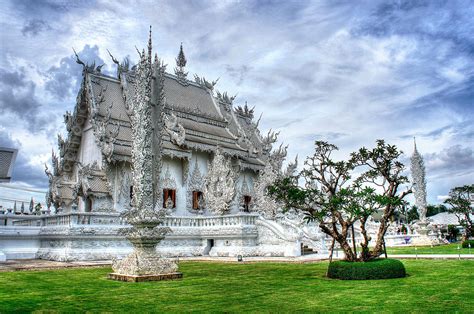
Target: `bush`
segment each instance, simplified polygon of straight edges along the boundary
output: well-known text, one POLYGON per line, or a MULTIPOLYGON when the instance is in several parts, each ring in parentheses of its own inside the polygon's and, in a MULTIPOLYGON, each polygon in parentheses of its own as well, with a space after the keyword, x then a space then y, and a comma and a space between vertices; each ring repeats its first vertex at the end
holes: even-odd
POLYGON ((359 262, 337 261, 330 263, 328 269, 328 277, 336 279, 351 280, 383 279, 396 278, 401 278, 406 276, 406 272, 403 263, 398 260, 392 259, 378 259, 368 262, 359 262))
POLYGON ((469 248, 469 244, 470 244, 470 247, 473 248, 474 248, 474 240, 466 240, 462 242, 462 248, 469 248))

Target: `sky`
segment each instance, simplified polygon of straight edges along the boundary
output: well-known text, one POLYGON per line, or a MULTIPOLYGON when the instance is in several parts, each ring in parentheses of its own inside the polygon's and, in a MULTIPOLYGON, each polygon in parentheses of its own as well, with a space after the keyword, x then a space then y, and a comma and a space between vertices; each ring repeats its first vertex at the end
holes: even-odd
MULTIPOLYGON (((44 163, 50 162, 51 150, 57 151, 57 133, 65 134, 63 115, 66 110, 73 111, 83 68, 75 62, 72 47, 87 62, 105 63, 102 72, 114 74, 115 70, 106 48, 118 59, 129 57, 135 64, 138 59, 136 48, 146 48, 149 26, 153 25, 153 49, 168 65, 168 72, 172 72, 181 42, 188 61, 186 69, 192 79, 194 73, 212 80, 219 78, 216 89, 238 95, 233 104, 255 106, 256 116, 263 114, 260 124, 262 134, 271 129, 281 131, 279 140, 289 145, 288 158, 293 159, 298 154, 300 163, 313 152, 315 140, 325 140, 337 145, 340 149, 336 157, 342 160, 361 147, 374 147, 376 139, 383 139, 405 151, 403 159, 407 167, 413 150, 413 136, 426 164, 428 203, 440 203, 452 187, 474 183, 474 1, 375 1, 336 0, 320 1, 87 1, 14 1, 0 0, 0 146, 19 148, 19 152, 10 186, 25 186, 38 191, 47 190, 47 178, 44 174, 44 163)), ((29 200, 29 195, 12 195, 7 197, 29 200)), ((7 189, 0 186, 0 198, 5 197, 7 189)))

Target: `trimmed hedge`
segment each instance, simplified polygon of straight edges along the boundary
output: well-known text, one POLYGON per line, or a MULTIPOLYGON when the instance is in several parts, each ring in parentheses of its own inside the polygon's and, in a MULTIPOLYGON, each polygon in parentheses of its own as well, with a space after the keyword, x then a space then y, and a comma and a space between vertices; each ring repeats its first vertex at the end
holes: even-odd
POLYGON ((462 248, 469 248, 469 243, 472 249, 473 247, 474 249, 474 240, 464 240, 466 241, 462 242, 462 248))
POLYGON ((402 262, 394 259, 377 259, 367 262, 359 262, 337 261, 331 262, 328 267, 328 277, 330 278, 346 280, 359 280, 378 279, 401 278, 406 276, 406 271, 402 262))

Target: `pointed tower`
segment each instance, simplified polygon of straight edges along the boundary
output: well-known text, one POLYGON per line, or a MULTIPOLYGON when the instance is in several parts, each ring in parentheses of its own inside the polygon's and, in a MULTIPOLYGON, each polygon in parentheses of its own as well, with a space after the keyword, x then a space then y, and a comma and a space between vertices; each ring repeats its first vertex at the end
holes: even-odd
POLYGON ((413 187, 415 200, 415 204, 417 208, 419 214, 420 220, 424 222, 426 219, 427 206, 426 197, 426 188, 425 171, 424 162, 422 157, 417 150, 416 141, 414 137, 414 151, 411 157, 411 170, 413 187))
POLYGON ((25 209, 24 202, 22 202, 21 207, 21 214, 25 214, 25 209))
POLYGON ((175 58, 177 67, 173 70, 175 71, 175 75, 178 76, 179 79, 185 81, 187 76, 188 72, 185 72, 184 69, 186 65, 187 61, 185 55, 184 56, 183 46, 181 42, 179 54, 176 59, 175 58))
POLYGON ((32 197, 29 204, 29 214, 32 214, 34 210, 34 202, 33 197, 32 197))
POLYGON ((120 230, 132 244, 134 248, 133 252, 121 260, 115 260, 112 266, 114 273, 109 274, 109 278, 124 281, 145 281, 182 278, 182 274, 177 272, 178 266, 175 260, 161 257, 156 250, 157 244, 172 230, 168 227, 161 227, 165 212, 159 210, 161 203, 157 201, 157 191, 161 190, 154 178, 160 178, 161 166, 161 131, 163 127, 161 117, 164 98, 164 91, 163 86, 165 69, 156 57, 156 62, 152 65, 152 53, 151 26, 148 43, 148 55, 144 52, 140 53, 140 61, 136 68, 135 80, 134 84, 135 94, 128 106, 132 133, 132 167, 133 189, 132 208, 125 211, 122 215, 131 227, 120 230))
POLYGON ((148 46, 148 55, 147 60, 150 65, 151 65, 152 61, 152 26, 150 25, 149 33, 148 46))
POLYGON ((21 213, 19 209, 17 207, 17 203, 15 200, 13 210, 14 215, 15 214, 19 214, 21 213))

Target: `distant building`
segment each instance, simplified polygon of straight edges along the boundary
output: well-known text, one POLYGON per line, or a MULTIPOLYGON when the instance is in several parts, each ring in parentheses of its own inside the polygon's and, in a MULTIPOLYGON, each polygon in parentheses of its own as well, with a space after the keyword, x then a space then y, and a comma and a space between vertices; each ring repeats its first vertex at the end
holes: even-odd
POLYGON ((9 148, 0 147, 0 182, 10 182, 11 177, 18 150, 9 148))

